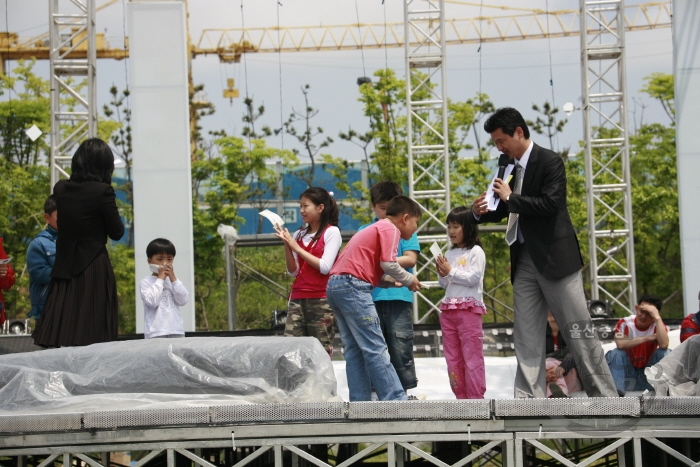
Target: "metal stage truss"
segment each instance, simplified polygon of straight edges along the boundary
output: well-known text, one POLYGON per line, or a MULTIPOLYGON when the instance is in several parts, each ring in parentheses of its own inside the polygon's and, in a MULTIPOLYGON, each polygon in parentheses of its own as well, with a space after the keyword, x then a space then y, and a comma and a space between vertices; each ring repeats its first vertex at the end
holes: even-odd
POLYGON ((588 219, 591 286, 591 299, 609 300, 615 308, 633 313, 636 302, 636 289, 629 147, 626 94, 624 0, 581 0, 581 59, 586 187, 588 219))
POLYGON ((69 178, 66 170, 71 164, 73 149, 84 139, 97 135, 96 64, 95 5, 95 0, 50 0, 49 43, 51 102, 50 179, 51 188, 62 178, 69 178), (76 58, 72 55, 77 51, 85 52, 85 58, 76 58), (62 34, 60 29, 70 27, 70 33, 62 34))
POLYGON ((130 465, 137 467, 149 465, 194 465, 204 467, 259 465, 305 465, 330 466, 326 447, 334 445, 357 446, 342 458, 334 459, 335 465, 344 467, 371 458, 382 450, 382 459, 372 461, 394 467, 414 464, 461 467, 471 463, 521 467, 537 458, 548 465, 585 466, 597 461, 612 465, 642 465, 642 458, 666 456, 671 465, 694 465, 699 460, 700 424, 700 397, 635 398, 605 398, 388 402, 344 402, 157 408, 33 415, 0 416, 0 457, 24 465, 43 467, 59 464, 107 467, 112 452, 145 451, 145 456, 130 465), (572 440, 580 442, 600 440, 584 459, 572 457, 563 446, 572 440), (322 449, 310 449, 308 445, 321 445, 322 449))
MULTIPOLYGON (((446 226, 445 220, 450 210, 450 167, 445 56, 444 13, 444 0, 430 0, 426 2, 415 0, 404 0, 404 14, 405 38, 413 32, 419 39, 416 44, 405 42, 408 170, 409 196, 421 205, 423 215, 417 232, 418 240, 421 244, 437 242, 445 249, 446 237, 444 233, 446 226), (429 233, 430 227, 441 229, 439 234, 429 233)), ((414 323, 424 323, 432 313, 439 314, 439 310, 430 298, 420 292, 414 293, 413 310, 414 323), (419 300, 428 304, 427 312, 419 318, 419 300)), ((432 258, 421 253, 416 264, 416 275, 432 268, 432 258)), ((427 281, 425 285, 436 285, 437 281, 427 281)))

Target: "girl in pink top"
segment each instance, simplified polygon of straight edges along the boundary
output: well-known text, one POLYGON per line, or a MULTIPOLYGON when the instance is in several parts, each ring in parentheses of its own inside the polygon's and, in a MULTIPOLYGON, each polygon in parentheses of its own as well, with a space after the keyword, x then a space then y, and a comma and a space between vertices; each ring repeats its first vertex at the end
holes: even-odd
POLYGON ((447 215, 448 233, 452 246, 445 255, 437 258, 438 279, 441 286, 446 289, 445 296, 439 304, 444 352, 447 364, 450 384, 453 392, 458 399, 483 399, 486 390, 483 345, 482 316, 486 311, 483 301, 483 281, 485 266, 485 255, 478 236, 478 227, 470 209, 458 206, 447 215))
POLYGON ((287 274, 296 277, 291 290, 284 336, 312 336, 318 339, 330 355, 332 355, 335 324, 333 314, 326 297, 326 287, 330 271, 335 261, 342 242, 340 231, 338 227, 339 210, 336 203, 329 192, 320 187, 311 187, 303 192, 300 197, 300 213, 306 225, 291 235, 287 229, 278 229, 276 235, 284 241, 287 274))

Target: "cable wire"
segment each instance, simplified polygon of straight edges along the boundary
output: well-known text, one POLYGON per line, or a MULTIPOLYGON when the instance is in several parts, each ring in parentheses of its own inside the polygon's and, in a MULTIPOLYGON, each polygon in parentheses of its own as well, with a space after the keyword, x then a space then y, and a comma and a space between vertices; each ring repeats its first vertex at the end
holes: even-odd
POLYGON ((282 69, 281 50, 280 27, 280 13, 279 8, 281 5, 279 1, 275 0, 277 5, 276 9, 277 11, 277 28, 278 50, 278 64, 279 86, 280 115, 280 124, 279 133, 281 137, 281 149, 284 150, 284 133, 283 100, 283 88, 282 69))
MULTIPOLYGON (((545 0, 546 6, 547 33, 548 43, 549 64, 550 80, 549 82, 551 91, 552 101, 552 111, 555 111, 557 108, 555 98, 554 86, 553 77, 552 54, 551 47, 551 39, 549 23, 549 17, 550 17, 548 5, 548 0, 545 0)), ((558 150, 560 146, 559 139, 559 131, 557 131, 557 122, 556 115, 554 112, 552 116, 554 120, 554 126, 557 149, 558 150)))
MULTIPOLYGON (((248 83, 247 66, 246 55, 244 50, 242 50, 243 60, 244 66, 245 88, 245 96, 247 100, 249 98, 248 89, 248 83)), ((244 7, 243 0, 241 0, 240 3, 241 17, 241 21, 243 34, 242 38, 243 38, 241 45, 245 49, 245 30, 244 11, 244 7)))

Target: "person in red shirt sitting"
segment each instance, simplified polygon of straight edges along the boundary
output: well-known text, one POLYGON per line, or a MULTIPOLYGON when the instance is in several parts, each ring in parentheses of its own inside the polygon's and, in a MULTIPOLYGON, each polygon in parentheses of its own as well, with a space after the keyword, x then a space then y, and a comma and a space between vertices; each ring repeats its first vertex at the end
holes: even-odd
POLYGON ((635 307, 635 314, 619 320, 614 329, 617 348, 607 352, 606 359, 614 380, 618 393, 623 397, 628 390, 637 391, 654 390, 649 384, 644 373, 644 369, 657 363, 670 352, 668 348, 669 341, 667 329, 660 316, 662 301, 657 297, 650 295, 642 295, 635 307))
MULTIPOLYGON (((700 311, 689 315, 684 318, 681 324, 680 339, 681 343, 688 339, 688 338, 698 334, 700 334, 700 311)), ((700 293, 697 298, 700 300, 700 293)))

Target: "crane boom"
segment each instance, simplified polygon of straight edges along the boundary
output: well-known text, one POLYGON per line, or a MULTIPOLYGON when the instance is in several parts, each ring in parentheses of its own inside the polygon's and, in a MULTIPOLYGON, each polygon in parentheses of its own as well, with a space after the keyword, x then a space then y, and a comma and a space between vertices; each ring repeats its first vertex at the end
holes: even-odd
MULTIPOLYGON (((279 28, 279 42, 277 27, 219 29, 204 29, 197 42, 192 45, 191 55, 218 55, 222 62, 239 62, 242 53, 300 52, 392 48, 404 47, 404 22, 285 27, 279 28)), ((447 45, 578 36, 580 24, 579 10, 560 10, 547 12, 540 10, 525 11, 506 7, 498 7, 519 12, 508 15, 452 19, 445 18, 445 41, 447 45)), ((655 1, 625 7, 625 31, 636 31, 671 27, 671 1, 655 1)), ((16 33, 0 33, 0 61, 35 58, 40 60, 49 58, 49 47, 39 36, 26 40, 21 40, 16 33)), ((97 58, 119 59, 128 58, 128 47, 111 48, 103 34, 97 34, 97 58)), ((419 46, 421 39, 421 32, 410 28, 410 46, 419 46)), ((67 58, 85 58, 85 47, 77 47, 67 58)), ((470 4, 453 0, 452 3, 470 4)))

